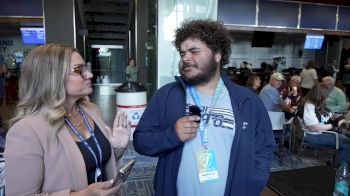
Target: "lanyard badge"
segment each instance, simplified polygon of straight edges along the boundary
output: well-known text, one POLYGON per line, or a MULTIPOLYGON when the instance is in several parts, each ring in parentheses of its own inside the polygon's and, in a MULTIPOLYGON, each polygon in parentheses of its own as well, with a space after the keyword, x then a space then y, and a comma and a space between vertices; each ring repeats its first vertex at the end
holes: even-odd
MULTIPOLYGON (((201 143, 205 150, 196 151, 196 153, 195 153, 197 165, 199 181, 200 183, 204 183, 212 181, 215 181, 219 179, 218 168, 216 162, 216 160, 214 150, 209 150, 207 149, 208 143, 208 132, 206 129, 207 125, 208 127, 209 122, 205 125, 203 120, 200 121, 199 131, 201 138, 201 143)), ((212 110, 216 103, 221 93, 223 85, 224 85, 222 79, 220 78, 216 87, 211 103, 209 114, 211 114, 212 110)), ((189 86, 189 91, 193 100, 198 107, 201 108, 201 103, 198 95, 194 87, 193 86, 189 86)), ((193 113, 191 109, 190 107, 190 112, 193 113)))
POLYGON ((198 173, 200 183, 203 183, 217 180, 219 177, 218 170, 215 158, 215 155, 213 150, 204 150, 202 151, 197 151, 196 153, 196 157, 198 173))
POLYGON ((98 141, 87 119, 83 110, 79 107, 78 108, 79 110, 82 115, 84 121, 94 141, 99 153, 99 160, 98 160, 96 155, 89 144, 87 142, 82 136, 79 131, 77 131, 73 125, 71 123, 66 117, 66 115, 64 118, 69 127, 78 138, 79 138, 86 148, 87 148, 94 158, 96 166, 95 175, 95 182, 98 182, 98 178, 101 177, 100 179, 102 179, 102 170, 101 172, 102 166, 102 151, 98 141))

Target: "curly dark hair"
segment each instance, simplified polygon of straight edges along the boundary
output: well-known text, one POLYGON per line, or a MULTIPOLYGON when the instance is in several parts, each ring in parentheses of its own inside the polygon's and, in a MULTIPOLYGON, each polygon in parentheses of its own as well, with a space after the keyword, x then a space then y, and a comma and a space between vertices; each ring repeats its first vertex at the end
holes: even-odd
POLYGON ((221 66, 225 65, 229 63, 229 57, 231 53, 231 40, 228 32, 225 28, 223 24, 219 22, 208 20, 185 20, 179 28, 175 32, 175 37, 174 44, 178 51, 180 51, 180 46, 182 42, 189 38, 201 40, 203 42, 212 50, 213 54, 221 53, 221 59, 220 64, 221 66))

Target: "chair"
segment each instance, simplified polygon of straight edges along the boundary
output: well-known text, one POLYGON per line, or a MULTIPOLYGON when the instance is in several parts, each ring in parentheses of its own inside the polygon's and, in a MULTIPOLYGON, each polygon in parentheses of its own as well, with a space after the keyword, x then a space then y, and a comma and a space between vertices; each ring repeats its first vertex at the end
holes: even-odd
POLYGON ((304 141, 305 133, 309 131, 303 124, 299 116, 295 116, 292 123, 293 143, 293 151, 297 153, 297 158, 300 163, 301 159, 302 153, 306 147, 314 148, 315 150, 315 156, 317 156, 317 149, 321 148, 330 149, 334 150, 335 153, 333 155, 332 161, 334 164, 337 151, 339 148, 339 135, 337 132, 331 131, 321 131, 323 135, 324 134, 330 134, 334 135, 335 139, 335 147, 331 146, 327 146, 319 144, 311 143, 304 141))
MULTIPOLYGON (((284 145, 286 133, 286 129, 285 128, 286 124, 285 120, 285 116, 284 112, 278 112, 268 111, 269 116, 272 126, 272 130, 274 131, 275 137, 275 138, 278 142, 278 153, 280 157, 280 161, 282 165, 283 162, 283 157, 285 150, 284 145)), ((291 138, 289 135, 289 139, 291 138)), ((290 142, 288 143, 291 143, 291 139, 290 142)))

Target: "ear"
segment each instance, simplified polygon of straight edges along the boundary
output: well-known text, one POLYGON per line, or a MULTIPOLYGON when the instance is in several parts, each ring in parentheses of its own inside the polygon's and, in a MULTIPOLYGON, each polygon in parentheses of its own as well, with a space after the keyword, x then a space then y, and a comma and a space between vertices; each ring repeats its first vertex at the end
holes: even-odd
POLYGON ((215 55, 215 59, 217 63, 220 63, 221 59, 221 53, 216 53, 215 55))

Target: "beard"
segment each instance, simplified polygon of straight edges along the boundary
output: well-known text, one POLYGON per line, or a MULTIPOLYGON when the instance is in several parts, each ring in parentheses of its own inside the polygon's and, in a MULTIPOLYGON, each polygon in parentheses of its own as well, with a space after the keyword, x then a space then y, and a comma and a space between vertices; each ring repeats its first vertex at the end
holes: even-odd
POLYGON ((218 64, 215 60, 213 56, 212 57, 209 62, 207 62, 200 67, 198 67, 198 64, 192 64, 184 63, 183 66, 180 67, 180 74, 186 83, 193 85, 196 85, 209 82, 215 75, 217 71, 218 64), (196 75, 191 77, 186 75, 182 68, 185 67, 191 67, 189 66, 196 68, 200 70, 200 72, 196 75))

